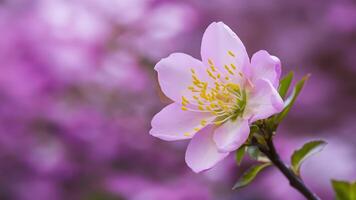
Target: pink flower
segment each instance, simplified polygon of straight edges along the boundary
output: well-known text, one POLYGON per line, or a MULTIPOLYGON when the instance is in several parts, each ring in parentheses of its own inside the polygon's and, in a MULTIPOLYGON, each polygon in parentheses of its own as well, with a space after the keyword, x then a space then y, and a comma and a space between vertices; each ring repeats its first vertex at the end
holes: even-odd
POLYGON ((214 22, 208 27, 203 36, 201 50, 202 61, 182 53, 174 53, 158 62, 154 69, 158 72, 158 77, 161 88, 165 95, 174 101, 155 115, 152 121, 152 128, 150 134, 161 139, 169 141, 191 139, 186 152, 185 160, 189 167, 197 173, 210 168, 227 156, 231 152, 240 147, 247 140, 249 133, 249 125, 257 120, 264 119, 283 110, 283 101, 277 91, 281 69, 281 65, 279 59, 262 50, 255 53, 250 61, 243 43, 231 29, 222 22, 214 22))

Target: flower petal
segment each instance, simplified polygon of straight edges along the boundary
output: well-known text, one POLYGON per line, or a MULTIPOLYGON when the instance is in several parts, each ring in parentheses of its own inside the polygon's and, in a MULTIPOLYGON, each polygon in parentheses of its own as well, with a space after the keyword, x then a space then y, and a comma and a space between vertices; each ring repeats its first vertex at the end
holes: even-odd
POLYGON ((258 120, 267 118, 276 113, 282 111, 283 107, 283 101, 276 89, 272 85, 268 80, 264 79, 258 79, 254 85, 253 91, 250 93, 248 98, 244 116, 250 118, 250 123, 258 120))
POLYGON ((204 75, 203 71, 204 71, 203 63, 200 61, 186 54, 180 53, 174 53, 169 56, 161 60, 156 64, 155 69, 158 73, 158 78, 160 86, 165 95, 171 99, 177 102, 181 102, 182 95, 191 94, 188 88, 192 83, 192 76, 191 69, 193 68, 200 74, 204 75))
POLYGON ((229 153, 220 153, 217 148, 213 140, 213 126, 207 126, 196 134, 190 142, 187 149, 185 157, 186 162, 189 167, 196 173, 209 169, 226 157, 229 153))
POLYGON ((253 82, 254 82, 258 79, 266 79, 270 81, 273 85, 276 89, 277 88, 279 84, 279 80, 281 73, 281 64, 280 60, 276 57, 271 55, 266 51, 264 50, 260 50, 253 55, 251 61, 252 81, 253 82))
POLYGON ((189 139, 193 137, 196 132, 195 128, 204 128, 201 124, 201 120, 206 120, 206 124, 210 123, 215 117, 208 113, 185 111, 181 110, 181 106, 176 103, 172 103, 164 108, 158 113, 154 116, 151 123, 152 127, 150 134, 163 140, 169 141, 189 139))
POLYGON ((214 65, 222 71, 228 74, 228 72, 224 67, 224 65, 228 65, 231 69, 231 64, 234 64, 239 71, 243 70, 243 67, 249 63, 249 59, 245 48, 242 42, 239 38, 228 26, 221 22, 212 22, 208 27, 205 32, 203 36, 201 50, 201 54, 203 62, 209 67, 209 59, 213 61, 214 65), (234 55, 230 55, 231 52, 234 55))
POLYGON ((249 127, 248 120, 244 120, 240 118, 235 121, 231 121, 226 122, 216 129, 213 137, 214 141, 216 144, 219 151, 220 152, 230 152, 235 150, 241 146, 247 139, 249 135, 249 127))

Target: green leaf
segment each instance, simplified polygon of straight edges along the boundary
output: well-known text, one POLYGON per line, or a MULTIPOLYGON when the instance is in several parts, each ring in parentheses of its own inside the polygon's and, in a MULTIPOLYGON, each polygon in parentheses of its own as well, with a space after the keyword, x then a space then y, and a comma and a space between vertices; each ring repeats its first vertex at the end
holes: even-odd
POLYGON ((236 151, 235 156, 236 161, 237 165, 240 165, 243 158, 245 154, 247 147, 244 145, 242 146, 236 151))
POLYGON ((285 102, 284 104, 284 108, 281 113, 280 113, 276 116, 276 120, 275 121, 277 124, 283 120, 286 117, 290 110, 296 100, 304 85, 306 80, 308 80, 310 76, 310 74, 309 74, 305 76, 295 85, 292 93, 285 102))
POLYGON ((316 140, 318 141, 313 141, 306 143, 299 149, 295 151, 294 152, 291 158, 292 171, 293 170, 298 176, 300 173, 300 168, 303 161, 312 155, 319 152, 324 148, 327 143, 321 140, 316 140))
POLYGON ((261 164, 250 167, 247 171, 243 173, 243 174, 235 184, 233 187, 233 190, 247 186, 247 185, 253 181, 259 172, 268 166, 272 165, 270 164, 272 163, 263 163, 265 164, 261 164))
POLYGON ((356 200, 356 181, 352 182, 340 181, 336 180, 332 180, 332 185, 335 192, 336 198, 336 200, 356 200))
POLYGON ((280 82, 278 90, 281 97, 284 99, 284 98, 286 95, 290 86, 294 75, 293 71, 289 72, 286 76, 284 76, 280 82))

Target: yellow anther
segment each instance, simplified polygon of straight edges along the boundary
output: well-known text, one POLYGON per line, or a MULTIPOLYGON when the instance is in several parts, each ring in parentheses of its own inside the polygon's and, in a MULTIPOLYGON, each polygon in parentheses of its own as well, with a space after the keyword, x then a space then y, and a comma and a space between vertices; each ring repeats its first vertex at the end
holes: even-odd
POLYGON ((190 133, 186 132, 185 134, 184 132, 184 136, 185 136, 189 137, 190 135, 190 133))
POLYGON ((188 89, 190 90, 194 90, 195 89, 194 86, 189 86, 188 89))
POLYGON ((191 67, 191 71, 194 75, 195 74, 195 70, 192 68, 191 67))
POLYGON ((214 95, 212 95, 211 100, 212 101, 216 100, 216 96, 214 95))
POLYGON ((227 80, 231 79, 227 76, 224 78, 227 80))
POLYGON ((231 63, 232 64, 230 64, 233 69, 236 70, 236 66, 235 65, 231 63))
POLYGON ((206 70, 209 76, 215 80, 216 78, 208 68, 207 70, 206 70))
POLYGON ((197 100, 199 99, 199 97, 194 95, 193 98, 197 100))
POLYGON ((234 74, 230 68, 226 65, 224 65, 224 67, 231 75, 235 75, 234 74))
POLYGON ((219 74, 217 74, 217 78, 220 78, 222 76, 219 74))
POLYGON ((187 111, 188 110, 187 107, 183 106, 180 108, 184 111, 187 111))
POLYGON ((205 94, 206 93, 200 93, 200 97, 201 97, 206 100, 208 100, 205 94))
POLYGON ((195 131, 199 131, 201 129, 199 128, 194 128, 195 131))
MULTIPOLYGON (((215 88, 217 91, 221 91, 220 90, 220 85, 217 85, 216 83, 215 88)), ((218 93, 219 92, 217 92, 217 93, 218 93)))
POLYGON ((212 65, 210 67, 213 72, 216 72, 216 68, 212 65))
POLYGON ((199 88, 202 88, 201 84, 195 81, 193 81, 193 84, 199 88))
POLYGON ((182 105, 185 106, 189 105, 188 104, 187 102, 183 101, 182 100, 182 105))
POLYGON ((203 126, 205 126, 207 122, 206 120, 201 120, 200 124, 203 126))
POLYGON ((199 110, 203 111, 204 109, 205 108, 201 105, 199 105, 198 108, 199 110))
POLYGON ((234 53, 232 51, 228 51, 228 54, 233 57, 236 57, 234 53))
POLYGON ((209 66, 210 65, 214 65, 213 61, 210 59, 208 59, 209 66))
POLYGON ((207 96, 209 102, 210 100, 211 102, 212 95, 210 94, 205 95, 207 96))
POLYGON ((194 81, 200 82, 199 78, 194 74, 193 73, 192 77, 194 81))
POLYGON ((189 103, 189 102, 185 96, 182 96, 182 101, 185 102, 189 103))

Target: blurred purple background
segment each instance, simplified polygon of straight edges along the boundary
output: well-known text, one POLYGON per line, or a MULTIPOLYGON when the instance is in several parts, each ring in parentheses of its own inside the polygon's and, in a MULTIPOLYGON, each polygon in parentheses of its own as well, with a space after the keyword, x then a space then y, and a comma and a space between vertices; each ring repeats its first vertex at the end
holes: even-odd
POLYGON ((244 42, 250 55, 261 48, 281 58, 284 73, 294 70, 299 78, 310 71, 312 76, 296 105, 276 135, 276 145, 287 163, 293 150, 308 140, 318 138, 327 140, 329 144, 324 151, 307 161, 301 170, 307 184, 324 199, 333 199, 329 178, 352 180, 356 178, 356 122, 356 2, 351 0, 306 0, 294 1, 274 0, 270 1, 258 0, 243 1, 227 0, 183 0, 177 1, 157 0, 0 0, 0 200, 11 200, 217 200, 277 200, 281 199, 298 200, 303 198, 289 186, 285 178, 272 168, 263 172, 251 186, 237 191, 232 191, 231 187, 243 169, 251 165, 251 161, 246 160, 241 167, 235 167, 233 155, 211 170, 200 174, 194 174, 184 163, 185 142, 166 143, 148 135, 151 117, 169 102, 159 92, 153 67, 158 60, 177 50, 199 57, 201 38, 206 26, 214 21, 222 21, 229 25, 244 42))

